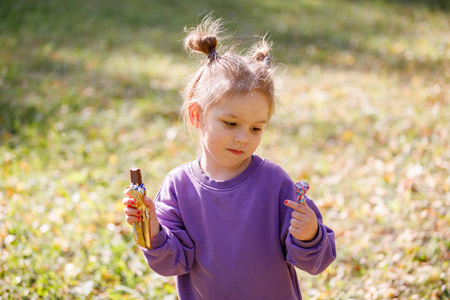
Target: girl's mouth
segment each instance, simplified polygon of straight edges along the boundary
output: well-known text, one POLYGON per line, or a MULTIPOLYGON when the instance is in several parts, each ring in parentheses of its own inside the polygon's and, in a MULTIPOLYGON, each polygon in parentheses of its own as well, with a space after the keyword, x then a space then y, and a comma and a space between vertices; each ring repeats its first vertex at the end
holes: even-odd
POLYGON ((232 149, 228 148, 227 150, 236 155, 241 155, 245 153, 244 151, 240 150, 232 149))

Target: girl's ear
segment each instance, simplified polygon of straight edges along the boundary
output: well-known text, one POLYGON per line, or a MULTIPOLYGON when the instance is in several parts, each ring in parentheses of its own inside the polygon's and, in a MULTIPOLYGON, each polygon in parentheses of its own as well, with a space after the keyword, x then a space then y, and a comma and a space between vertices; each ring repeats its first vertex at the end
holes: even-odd
POLYGON ((199 128, 200 126, 200 121, 201 109, 198 103, 197 102, 193 102, 189 104, 188 108, 188 112, 189 120, 192 126, 196 127, 194 128, 199 128))

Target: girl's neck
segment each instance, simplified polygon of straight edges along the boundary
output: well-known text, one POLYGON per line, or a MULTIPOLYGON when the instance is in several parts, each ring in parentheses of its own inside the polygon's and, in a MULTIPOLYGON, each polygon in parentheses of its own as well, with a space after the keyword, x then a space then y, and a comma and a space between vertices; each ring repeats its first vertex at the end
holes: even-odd
POLYGON ((200 159, 200 166, 204 172, 208 177, 217 181, 224 181, 229 180, 237 176, 246 170, 251 163, 254 156, 252 156, 247 159, 240 165, 235 168, 228 168, 216 169, 209 164, 208 163, 205 155, 202 155, 200 159))

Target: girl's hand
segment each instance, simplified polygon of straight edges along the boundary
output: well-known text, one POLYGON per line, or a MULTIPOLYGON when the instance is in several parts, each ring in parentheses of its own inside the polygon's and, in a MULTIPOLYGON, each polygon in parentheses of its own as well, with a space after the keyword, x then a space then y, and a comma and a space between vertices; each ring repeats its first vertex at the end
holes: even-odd
MULTIPOLYGON (((142 220, 141 211, 133 206, 137 203, 125 190, 125 197, 122 201, 125 206, 124 211, 126 220, 131 226, 134 222, 138 222, 142 220)), ((160 230, 160 226, 158 220, 156 216, 154 203, 151 198, 145 196, 144 201, 145 205, 149 208, 150 213, 150 217, 151 237, 152 239, 156 237, 160 230)))
POLYGON ((314 239, 318 231, 318 224, 316 215, 312 209, 306 204, 306 201, 302 204, 289 200, 287 200, 283 203, 287 206, 294 209, 292 213, 292 218, 290 223, 289 232, 296 238, 301 241, 309 241, 314 239))

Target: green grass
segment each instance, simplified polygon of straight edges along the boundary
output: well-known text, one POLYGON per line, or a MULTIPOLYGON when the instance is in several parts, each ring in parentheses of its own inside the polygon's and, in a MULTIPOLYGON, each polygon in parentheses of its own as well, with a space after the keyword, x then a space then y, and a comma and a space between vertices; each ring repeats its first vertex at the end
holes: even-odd
POLYGON ((194 159, 198 149, 195 140, 189 137, 178 116, 181 90, 195 65, 181 50, 184 25, 195 25, 198 16, 214 10, 236 34, 233 41, 249 47, 255 36, 268 33, 275 44, 273 55, 282 66, 281 104, 264 138, 259 153, 280 164, 295 179, 307 179, 311 187, 310 193, 322 211, 326 223, 335 230, 339 257, 323 274, 313 277, 299 272, 303 295, 308 299, 446 299, 450 298, 449 269, 450 184, 449 101, 450 63, 449 8, 445 1, 207 1, 94 1, 0 1, 0 299, 66 298, 127 299, 175 297, 173 278, 160 277, 147 268, 132 239, 130 228, 124 220, 121 201, 123 190, 128 183, 128 169, 135 165, 140 167, 150 195, 154 195, 167 172, 178 164, 194 159))

